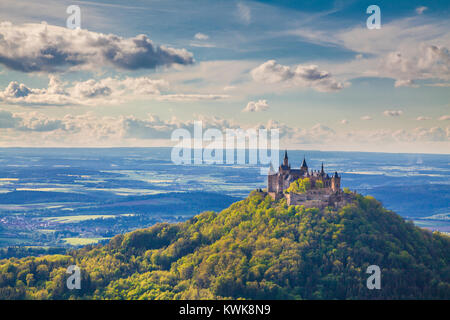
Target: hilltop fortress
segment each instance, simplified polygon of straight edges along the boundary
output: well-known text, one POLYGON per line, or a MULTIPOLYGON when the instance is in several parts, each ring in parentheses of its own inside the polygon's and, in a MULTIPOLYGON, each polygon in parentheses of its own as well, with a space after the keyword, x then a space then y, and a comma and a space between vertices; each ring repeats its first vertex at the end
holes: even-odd
POLYGON ((324 171, 323 163, 320 171, 309 170, 305 158, 303 160, 300 169, 291 169, 288 158, 287 151, 285 151, 283 162, 277 173, 273 172, 272 167, 268 174, 268 178, 267 193, 275 200, 286 198, 288 205, 303 205, 306 207, 314 207, 323 208, 327 206, 339 207, 345 205, 351 199, 351 195, 343 192, 340 187, 341 178, 336 171, 331 177, 324 171), (308 178, 309 189, 304 192, 295 192, 288 190, 291 184, 299 179, 305 179, 308 178))

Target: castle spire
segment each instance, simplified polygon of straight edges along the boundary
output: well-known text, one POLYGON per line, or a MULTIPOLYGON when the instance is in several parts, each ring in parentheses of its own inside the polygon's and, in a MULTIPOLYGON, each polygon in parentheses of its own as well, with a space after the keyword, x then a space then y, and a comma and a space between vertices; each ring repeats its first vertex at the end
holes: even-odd
POLYGON ((307 169, 308 167, 306 163, 305 155, 302 163, 301 168, 303 168, 307 169))
POLYGON ((285 151, 284 159, 283 161, 283 165, 287 167, 289 166, 287 151, 286 149, 285 151))
POLYGON ((321 169, 321 173, 323 176, 325 172, 324 171, 324 166, 322 161, 321 169))

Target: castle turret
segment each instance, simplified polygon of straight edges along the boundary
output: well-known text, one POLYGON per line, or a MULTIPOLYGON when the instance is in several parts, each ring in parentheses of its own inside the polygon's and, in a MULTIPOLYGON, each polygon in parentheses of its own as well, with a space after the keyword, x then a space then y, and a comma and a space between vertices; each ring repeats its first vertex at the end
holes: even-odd
POLYGON ((290 167, 288 159, 287 150, 285 150, 285 154, 284 156, 283 163, 280 167, 280 171, 279 169, 280 172, 286 171, 289 171, 290 169, 290 167))
POLYGON ((340 177, 338 175, 337 171, 336 171, 331 179, 331 187, 334 192, 335 190, 335 192, 340 190, 340 177))
POLYGON ((283 163, 284 166, 288 166, 289 165, 288 160, 287 150, 285 150, 285 153, 283 163))
POLYGON ((300 170, 306 173, 308 173, 308 165, 307 167, 305 156, 304 157, 302 164, 300 168, 300 170))

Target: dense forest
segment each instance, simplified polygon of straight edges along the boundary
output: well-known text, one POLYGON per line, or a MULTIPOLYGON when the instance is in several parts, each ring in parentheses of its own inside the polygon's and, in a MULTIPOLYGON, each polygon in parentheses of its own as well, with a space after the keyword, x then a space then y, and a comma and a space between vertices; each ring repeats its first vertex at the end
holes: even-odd
POLYGON ((396 214, 383 208, 374 198, 355 194, 353 203, 342 208, 306 209, 301 206, 287 206, 285 200, 273 201, 265 193, 254 191, 244 200, 235 203, 219 213, 204 212, 183 223, 169 224, 165 223, 113 237, 107 245, 87 246, 64 255, 47 255, 38 257, 14 258, 0 260, 0 299, 6 299, 264 299, 450 299, 450 237, 420 229, 396 214), (69 290, 66 285, 67 267, 74 264, 81 268, 81 289, 69 290), (369 290, 365 284, 370 275, 365 272, 369 265, 378 265, 381 269, 381 290, 369 290))

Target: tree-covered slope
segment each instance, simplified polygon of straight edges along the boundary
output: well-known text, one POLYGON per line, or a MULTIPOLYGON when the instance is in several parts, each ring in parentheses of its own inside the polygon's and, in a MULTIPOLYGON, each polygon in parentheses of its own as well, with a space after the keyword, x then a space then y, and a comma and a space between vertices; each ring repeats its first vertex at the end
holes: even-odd
POLYGON ((0 260, 0 298, 57 299, 77 298, 92 299, 199 299, 236 298, 259 299, 416 299, 431 298, 450 299, 450 237, 419 229, 396 214, 385 209, 374 198, 355 195, 355 203, 339 209, 307 209, 297 206, 287 206, 284 200, 275 202, 263 193, 254 192, 246 199, 235 203, 220 213, 205 212, 183 223, 158 225, 115 237, 106 246, 88 247, 73 251, 68 255, 59 255, 0 260), (72 264, 79 265, 82 273, 81 290, 69 290, 66 286, 66 268, 72 264), (369 265, 378 265, 381 269, 381 290, 369 290, 365 283, 370 275, 365 272, 369 265))

